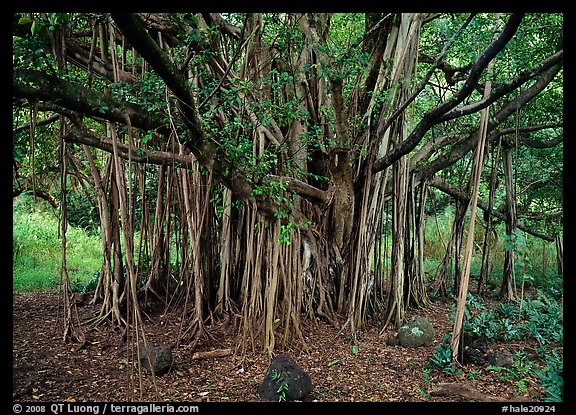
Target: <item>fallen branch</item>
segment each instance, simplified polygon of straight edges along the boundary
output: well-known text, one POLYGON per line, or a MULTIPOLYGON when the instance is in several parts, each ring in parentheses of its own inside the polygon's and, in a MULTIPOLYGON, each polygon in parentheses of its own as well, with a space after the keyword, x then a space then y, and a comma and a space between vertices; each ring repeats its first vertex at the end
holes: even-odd
POLYGON ((193 360, 222 357, 228 356, 232 354, 232 349, 227 348, 229 349, 218 349, 210 351, 201 352, 197 352, 192 355, 192 360, 193 360))
POLYGON ((510 399, 511 398, 496 397, 479 391, 470 384, 466 382, 456 382, 454 383, 441 383, 431 390, 430 390, 429 394, 433 396, 446 395, 453 395, 476 401, 491 402, 503 402, 507 401, 518 402, 531 402, 532 400, 526 397, 520 396, 510 399))

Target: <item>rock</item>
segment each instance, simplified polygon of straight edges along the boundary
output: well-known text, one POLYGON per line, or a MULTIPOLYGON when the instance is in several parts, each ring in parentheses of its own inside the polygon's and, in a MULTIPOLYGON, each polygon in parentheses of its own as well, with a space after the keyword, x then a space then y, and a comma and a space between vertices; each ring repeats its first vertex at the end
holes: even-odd
POLYGON ((305 400, 312 391, 313 387, 310 376, 301 368, 295 362, 291 357, 285 354, 280 354, 272 359, 267 372, 262 383, 258 389, 258 394, 262 399, 270 401, 279 401, 282 397, 284 401, 305 400))
POLYGON ((512 367, 513 361, 513 354, 508 350, 506 349, 499 352, 489 352, 487 356, 489 364, 493 366, 506 367, 512 367))
POLYGON ((469 334, 465 333, 464 335, 463 348, 464 346, 462 364, 471 364, 484 365, 486 362, 488 352, 493 349, 495 345, 493 341, 489 341, 487 337, 482 335, 480 336, 473 334, 469 334))
POLYGON ((413 347, 426 346, 431 344, 435 335, 435 330, 428 318, 421 316, 414 316, 406 323, 399 328, 398 335, 399 343, 405 347, 413 347))
POLYGON ((388 346, 396 346, 399 344, 399 340, 398 338, 394 336, 389 336, 391 337, 387 337, 385 341, 388 346))
POLYGON ((148 370, 152 372, 153 371, 155 375, 162 375, 168 372, 172 366, 173 360, 171 351, 173 347, 163 347, 149 346, 142 349, 139 356, 140 364, 148 370))

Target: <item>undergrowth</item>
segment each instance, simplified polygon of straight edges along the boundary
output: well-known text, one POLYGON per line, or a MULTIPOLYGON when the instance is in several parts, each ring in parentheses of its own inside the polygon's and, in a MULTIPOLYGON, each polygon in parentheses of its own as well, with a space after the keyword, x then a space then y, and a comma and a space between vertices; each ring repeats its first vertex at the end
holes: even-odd
MULTIPOLYGON (((524 298, 517 302, 501 302, 496 306, 487 303, 481 297, 468 293, 463 330, 465 335, 484 338, 494 341, 505 349, 507 342, 511 344, 510 348, 513 352, 512 363, 510 367, 487 365, 479 369, 475 366, 469 377, 496 376, 499 380, 510 383, 514 390, 515 395, 528 392, 528 383, 539 382, 546 392, 545 401, 559 402, 563 400, 563 308, 561 302, 545 290, 539 289, 529 293, 525 293, 524 298), (533 351, 530 358, 526 350, 533 351), (519 347, 519 343, 525 344, 519 347)), ((463 366, 457 366, 453 360, 450 346, 451 332, 445 334, 442 341, 430 358, 424 376, 425 380, 430 378, 430 371, 435 370, 450 376, 461 374, 463 366)), ((450 316, 451 325, 454 321, 455 305, 450 316)))
MULTIPOLYGON (((37 201, 33 201, 31 196, 21 196, 13 200, 13 259, 12 263, 14 292, 46 290, 57 289, 60 283, 60 277, 62 266, 62 240, 59 230, 59 219, 56 212, 52 208, 37 201)), ((99 236, 90 236, 83 229, 69 225, 66 232, 67 244, 67 253, 66 257, 68 276, 74 291, 81 291, 94 282, 101 267, 102 259, 102 248, 99 236)))

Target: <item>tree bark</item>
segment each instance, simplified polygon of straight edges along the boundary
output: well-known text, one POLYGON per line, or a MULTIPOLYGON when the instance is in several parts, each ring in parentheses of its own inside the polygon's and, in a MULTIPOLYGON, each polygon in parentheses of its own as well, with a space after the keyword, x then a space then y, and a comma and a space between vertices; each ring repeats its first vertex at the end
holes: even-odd
MULTIPOLYGON (((516 195, 512 167, 512 148, 504 145, 503 152, 503 164, 506 192, 506 206, 507 210, 506 221, 506 234, 510 236, 515 234, 517 226, 516 195)), ((505 251, 503 275, 500 292, 501 296, 506 299, 511 300, 516 299, 515 289, 514 250, 510 249, 505 251)))

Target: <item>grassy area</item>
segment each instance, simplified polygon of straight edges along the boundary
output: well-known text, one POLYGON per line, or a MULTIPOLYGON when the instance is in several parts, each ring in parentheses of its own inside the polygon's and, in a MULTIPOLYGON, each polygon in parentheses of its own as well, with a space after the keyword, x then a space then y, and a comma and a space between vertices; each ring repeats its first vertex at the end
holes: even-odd
MULTIPOLYGON (((13 292, 57 289, 60 284, 62 241, 59 231, 59 224, 57 213, 47 204, 30 196, 21 196, 13 200, 13 292)), ((102 248, 99 236, 89 236, 83 229, 68 227, 67 234, 67 268, 69 277, 74 290, 81 290, 94 276, 100 269, 102 261, 102 248)))

